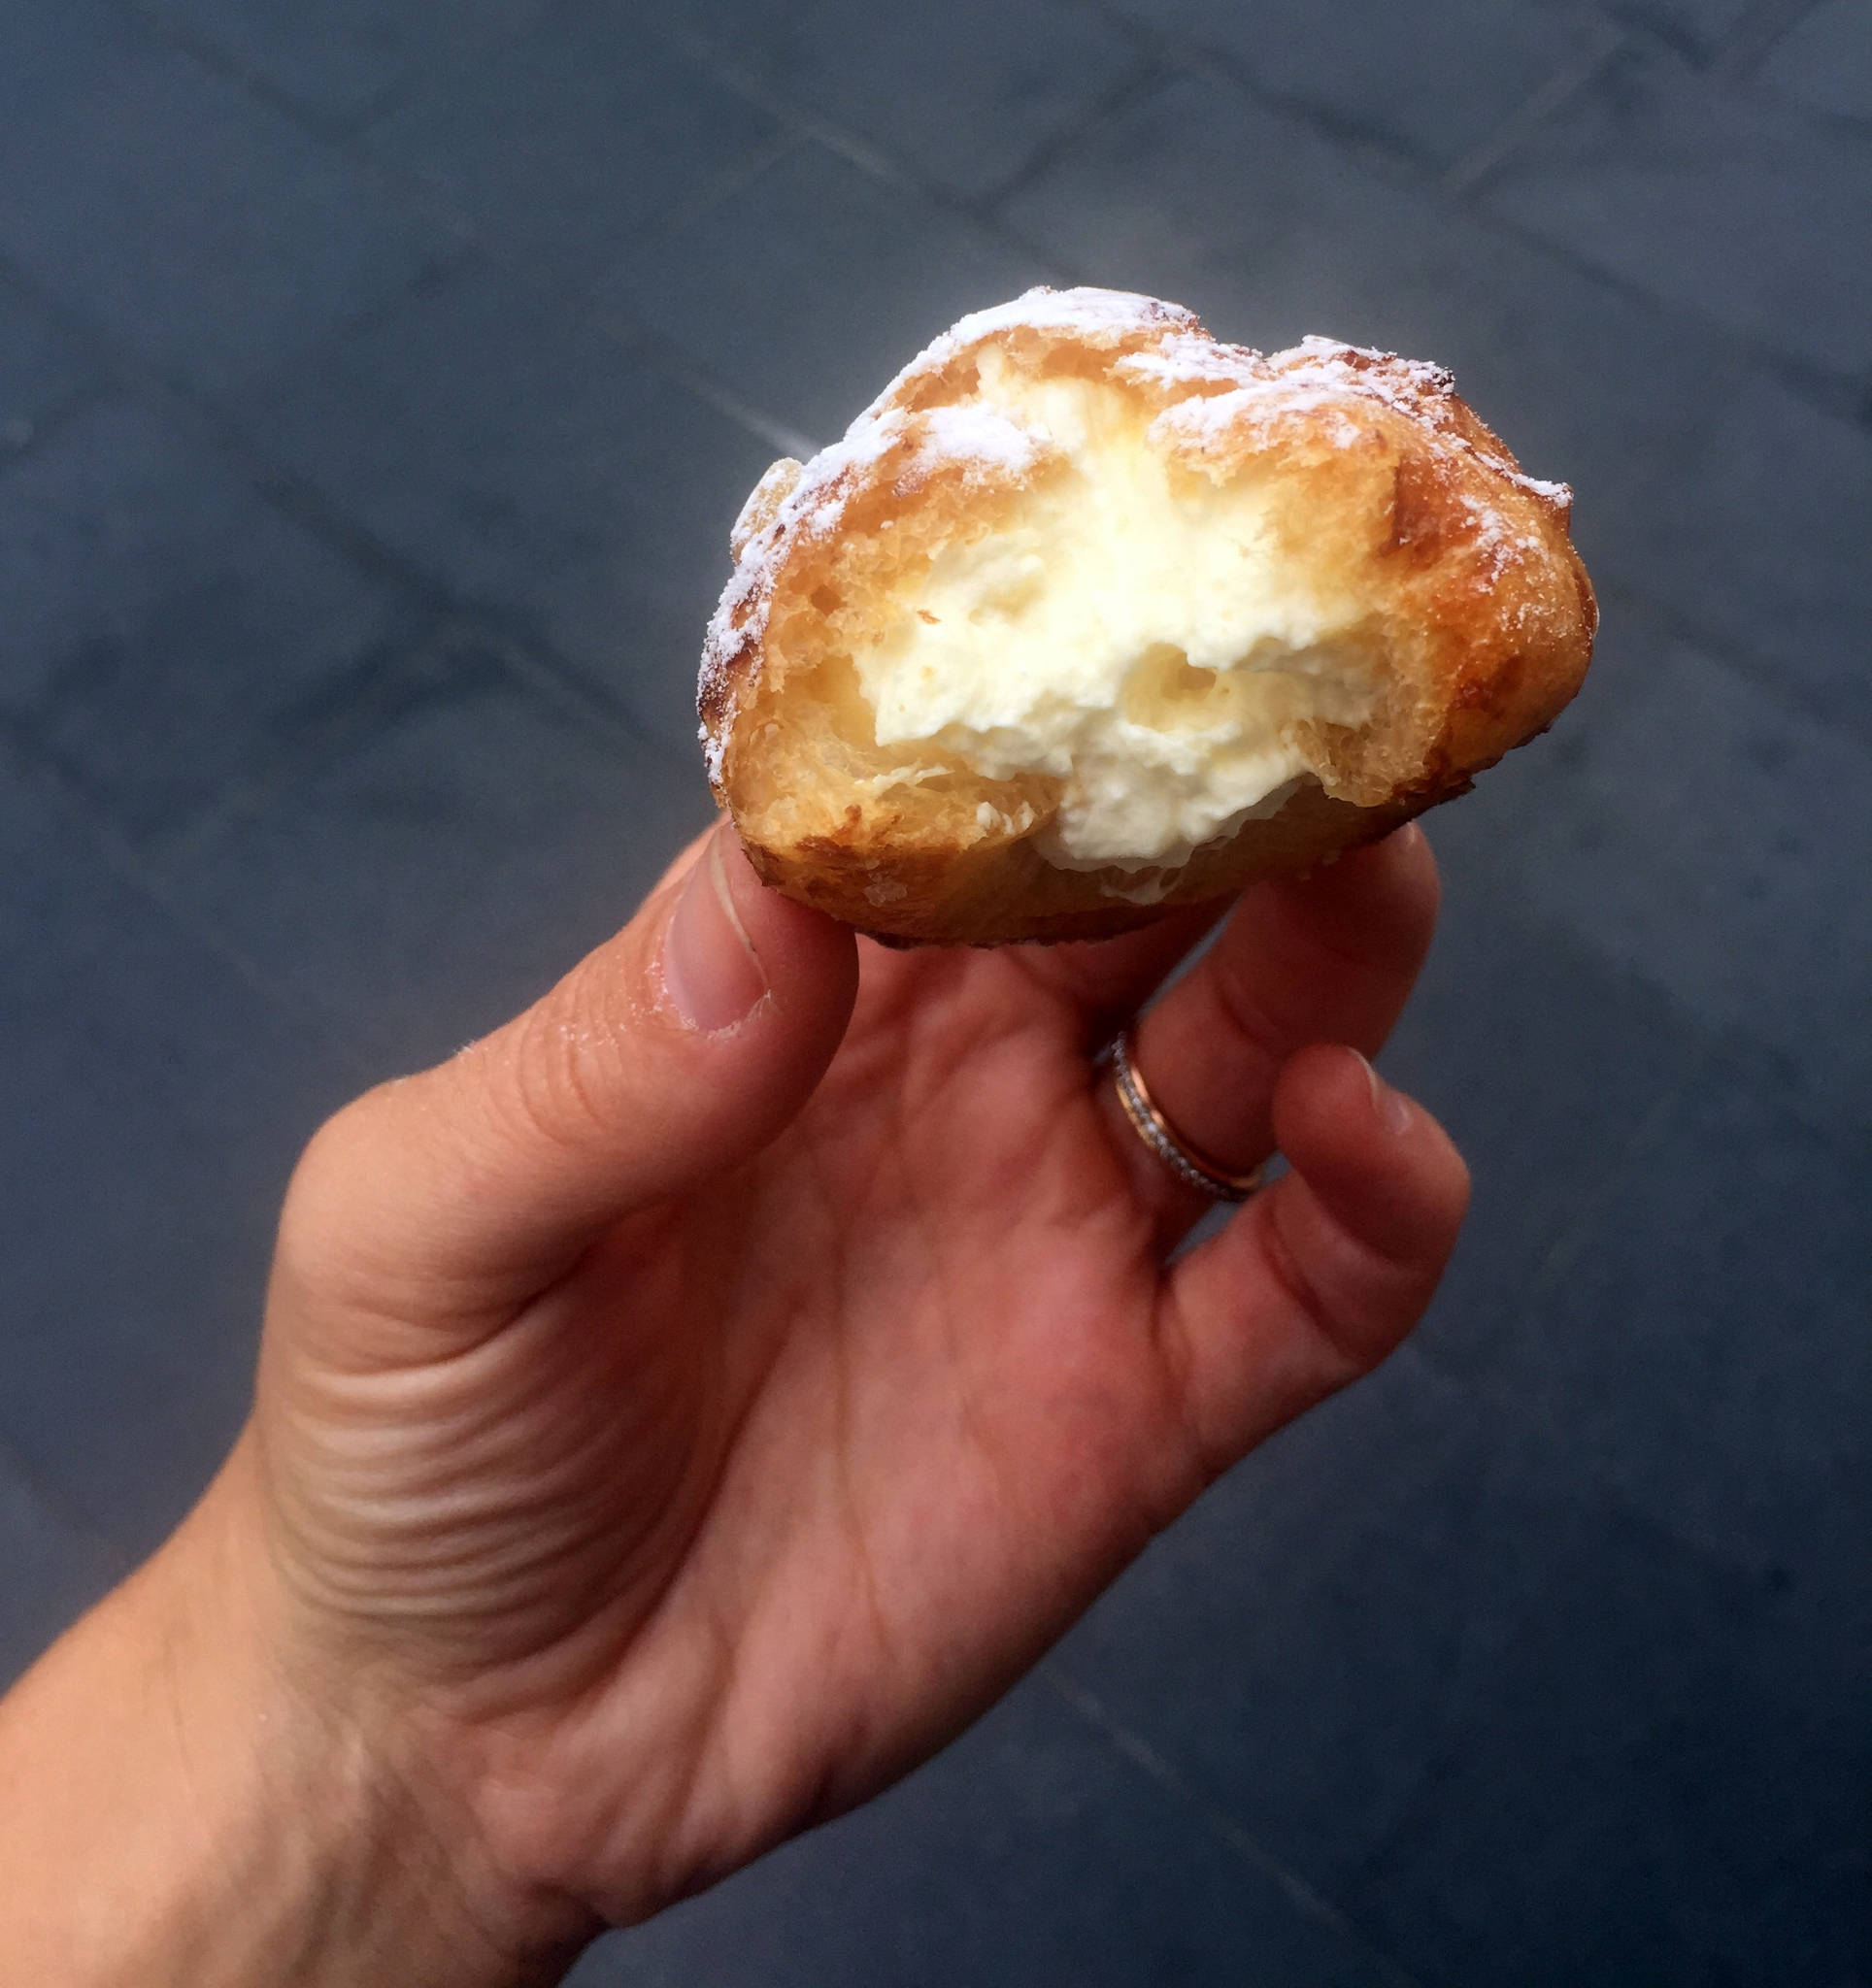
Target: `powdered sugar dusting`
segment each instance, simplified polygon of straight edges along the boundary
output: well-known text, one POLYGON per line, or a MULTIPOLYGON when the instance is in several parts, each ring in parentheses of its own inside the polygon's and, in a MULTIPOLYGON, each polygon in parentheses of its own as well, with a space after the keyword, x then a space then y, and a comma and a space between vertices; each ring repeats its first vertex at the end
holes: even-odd
POLYGON ((1277 363, 1286 360, 1293 371, 1303 370, 1309 365, 1319 365, 1333 371, 1370 378, 1372 373, 1406 378, 1418 393, 1428 396, 1451 394, 1454 388, 1454 376, 1445 368, 1432 362, 1404 359, 1397 354, 1377 348, 1359 348, 1317 334, 1308 334, 1287 353, 1278 355, 1277 363))
POLYGON ((1563 510, 1570 509, 1573 502, 1573 492, 1567 483, 1544 480, 1529 476, 1515 467, 1502 472, 1509 480, 1535 497, 1556 505, 1563 510))
POLYGON ((1341 448, 1354 447, 1366 432, 1348 411, 1345 389, 1325 387, 1296 388, 1279 377, 1257 379, 1233 390, 1176 402, 1155 418, 1149 433, 1154 446, 1200 457, 1232 453, 1244 430, 1291 419, 1306 419, 1341 448))
POLYGON ((941 463, 958 463, 966 474, 987 472, 998 480, 1021 478, 1031 470, 1045 447, 1044 439, 982 405, 933 409, 920 417, 921 431, 915 440, 915 467, 925 471, 941 463))
POLYGON ((1526 561, 1539 559, 1543 547, 1536 533, 1517 529, 1499 508, 1465 492, 1457 499, 1470 521, 1487 579, 1491 585, 1499 583, 1512 567, 1526 561))
POLYGON ((1482 446, 1456 423, 1455 379, 1447 369, 1430 362, 1410 360, 1380 350, 1353 347, 1317 335, 1308 335, 1289 352, 1278 354, 1271 363, 1285 380, 1315 379, 1381 401, 1412 419, 1430 421, 1445 441, 1461 448, 1508 482, 1563 512, 1571 508, 1572 492, 1568 486, 1528 477, 1503 448, 1482 446))
POLYGON ((734 572, 710 623, 703 656, 700 702, 704 717, 701 733, 710 779, 719 784, 735 696, 737 671, 745 664, 746 681, 755 681, 779 569, 786 553, 801 542, 828 540, 838 532, 852 493, 887 473, 893 456, 897 491, 908 497, 945 468, 958 471, 967 486, 1005 483, 1028 475, 1048 446, 1044 440, 985 406, 941 407, 919 414, 873 405, 838 442, 811 458, 766 525, 745 538, 734 572))
MULTIPOLYGON (((854 493, 886 484, 907 499, 939 475, 960 476, 965 487, 1006 486, 1028 478, 1053 445, 979 400, 917 408, 914 401, 975 347, 1025 335, 1109 354, 1112 378, 1165 402, 1151 428, 1153 443, 1188 456, 1225 460, 1238 451, 1243 431, 1304 416, 1313 434, 1346 449, 1356 446, 1370 429, 1356 403, 1384 404, 1561 515, 1572 501, 1567 486, 1527 477, 1462 408, 1445 368, 1317 336, 1274 356, 1211 340, 1191 312, 1141 294, 1086 287, 1056 291, 1044 287, 965 317, 930 345, 854 421, 842 440, 811 458, 783 497, 788 469, 777 465, 751 498, 736 528, 737 564, 708 629, 701 673, 702 734, 710 776, 719 787, 739 693, 757 681, 774 594, 782 569, 797 547, 836 536, 854 493)), ((1521 552, 1539 553, 1538 533, 1517 529, 1497 509, 1471 504, 1474 528, 1496 578, 1521 552)), ((965 374, 954 391, 968 393, 965 374)))
POLYGON ((1186 309, 1141 294, 1086 286, 1060 290, 1039 285, 1006 304, 966 315, 930 347, 922 357, 940 364, 971 345, 1016 330, 1030 329, 1054 338, 1064 338, 1096 349, 1106 349, 1140 332, 1159 337, 1166 332, 1202 333, 1198 318, 1186 309))
POLYGON ((1151 350, 1128 354, 1119 360, 1113 370, 1120 380, 1171 391, 1239 386, 1270 376, 1270 366, 1262 354, 1246 348, 1220 344, 1199 333, 1171 335, 1151 350))

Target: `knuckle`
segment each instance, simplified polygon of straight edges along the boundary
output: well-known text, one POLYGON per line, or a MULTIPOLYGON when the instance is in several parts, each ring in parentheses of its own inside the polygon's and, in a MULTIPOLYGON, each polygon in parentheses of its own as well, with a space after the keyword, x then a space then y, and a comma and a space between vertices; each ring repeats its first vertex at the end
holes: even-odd
POLYGON ((1320 1346, 1342 1368, 1346 1380, 1372 1370, 1393 1349, 1398 1335, 1392 1328, 1400 1295, 1382 1275, 1374 1280, 1372 1262, 1352 1262, 1353 1250, 1334 1249, 1334 1239, 1328 1233, 1294 1235, 1280 1217, 1287 1208, 1279 1198, 1271 1198, 1263 1234, 1265 1259, 1273 1278, 1320 1346))
POLYGON ((1290 1052, 1289 1031, 1269 1013, 1255 991, 1253 969, 1244 961, 1231 956, 1219 959, 1210 982, 1212 996, 1224 1026, 1250 1050, 1272 1068, 1278 1068, 1290 1052))

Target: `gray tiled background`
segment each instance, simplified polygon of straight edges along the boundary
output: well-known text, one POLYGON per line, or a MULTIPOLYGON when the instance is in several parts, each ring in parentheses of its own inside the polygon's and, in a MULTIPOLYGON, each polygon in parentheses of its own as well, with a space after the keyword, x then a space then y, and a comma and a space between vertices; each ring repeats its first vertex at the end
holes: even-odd
POLYGON ((692 742, 691 671, 738 500, 773 454, 826 440, 935 329, 1037 280, 1113 282, 1194 304, 1222 335, 1269 347, 1315 329, 1442 359, 1539 475, 1568 477, 1606 613, 1600 664, 1577 711, 1434 824, 1451 887, 1442 942, 1389 1061, 1455 1128, 1478 1173, 1476 1212, 1445 1292, 1414 1345, 1377 1377, 1264 1449, 1159 1543, 1005 1706, 896 1794, 585 1960, 580 1983, 1872 1984, 1872 0, 0 0, 0 901, 7 922, 0 1129, 0 1671, 12 1673, 184 1510, 241 1416, 276 1196, 318 1116, 373 1077, 441 1054, 522 1003, 616 923, 709 806, 692 742))

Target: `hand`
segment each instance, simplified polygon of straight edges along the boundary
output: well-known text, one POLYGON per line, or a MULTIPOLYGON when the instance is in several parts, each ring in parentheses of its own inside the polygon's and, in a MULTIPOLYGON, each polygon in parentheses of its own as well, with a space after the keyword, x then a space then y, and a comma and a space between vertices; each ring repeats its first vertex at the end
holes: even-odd
POLYGON ((1401 1007, 1431 936, 1437 888, 1426 843, 1411 829, 1301 883, 1258 889, 1143 1023, 1138 1059, 1170 1120, 1201 1150, 1245 1169, 1279 1144, 1292 1170, 1194 1252, 1169 1255, 1204 1209, 1132 1135, 1092 1057, 1201 932, 1200 915, 1100 945, 983 952, 887 952, 761 889, 723 830, 690 850, 631 924, 524 1016, 434 1071, 373 1091, 319 1132, 297 1172, 283 1218, 252 1423, 190 1527, 288 1699, 424 1842, 425 1903, 464 1980, 546 1977, 602 1922, 632 1922, 879 1789, 954 1733, 1029 1666, 1146 1541, 1248 1447, 1389 1352, 1425 1307, 1462 1216, 1467 1175, 1443 1133, 1340 1043, 1375 1051, 1401 1007))

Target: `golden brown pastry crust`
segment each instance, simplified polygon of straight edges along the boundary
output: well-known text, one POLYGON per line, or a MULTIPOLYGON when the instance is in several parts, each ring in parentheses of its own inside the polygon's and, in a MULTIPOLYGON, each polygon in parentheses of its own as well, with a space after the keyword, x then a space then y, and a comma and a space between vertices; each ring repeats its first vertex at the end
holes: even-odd
POLYGON ((1474 775, 1550 724, 1584 679, 1597 618, 1592 590, 1568 535, 1570 492, 1527 478, 1438 368, 1316 339, 1271 357, 1211 340, 1191 314, 1154 300, 1104 291, 1037 292, 963 322, 910 365, 836 445, 806 465, 776 463, 749 500, 732 537, 737 566, 708 634, 699 699, 711 779, 757 871, 784 893, 896 943, 997 943, 1103 937, 1366 843, 1471 785, 1474 775), (881 752, 854 712, 850 655, 902 611, 897 592, 946 542, 989 534, 1054 466, 1046 447, 986 449, 966 425, 986 346, 1030 374, 1072 373, 1122 389, 1181 472, 1220 485, 1254 477, 1267 496, 1284 557, 1356 599, 1385 671, 1382 706, 1367 725, 1299 728, 1313 774, 1274 814, 1201 847, 1172 873, 1055 867, 1034 843, 1058 799, 1056 781, 992 782, 958 763, 912 788, 876 790, 881 752))

